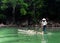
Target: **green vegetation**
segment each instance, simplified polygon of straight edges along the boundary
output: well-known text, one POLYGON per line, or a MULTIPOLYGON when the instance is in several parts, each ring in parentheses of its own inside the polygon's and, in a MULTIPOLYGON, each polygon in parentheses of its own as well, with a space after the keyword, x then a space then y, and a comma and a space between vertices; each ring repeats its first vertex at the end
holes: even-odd
MULTIPOLYGON (((35 23, 37 23, 39 19, 40 15, 42 15, 41 8, 43 11, 43 7, 45 7, 44 4, 44 0, 30 0, 32 1, 26 0, 1 0, 0 3, 1 3, 0 7, 1 5, 0 10, 1 11, 0 14, 2 14, 6 16, 6 19, 5 20, 9 22, 12 21, 10 22, 16 23, 16 19, 20 19, 24 18, 21 16, 26 16, 25 19, 27 16, 27 20, 29 17, 33 19, 31 20, 35 23), (29 15, 29 16, 28 17, 28 15, 29 15), (10 19, 10 20, 9 21, 9 19, 10 19)), ((46 0, 46 2, 47 2, 47 1, 46 0)), ((47 5, 46 6, 47 8, 47 5)), ((2 18, 1 17, 1 19, 2 19, 2 18)), ((20 20, 18 20, 18 21, 19 21, 20 20)))
POLYGON ((38 23, 39 25, 39 21, 44 17, 50 19, 48 20, 52 20, 59 21, 60 18, 59 13, 60 15, 59 10, 60 10, 59 6, 60 6, 58 2, 55 3, 55 1, 50 0, 52 1, 48 0, 0 0, 0 11, 1 23, 2 21, 5 22, 6 25, 8 21, 10 23, 15 23, 15 25, 18 21, 21 25, 22 20, 23 21, 27 21, 26 20, 28 21, 28 26, 31 22, 31 20, 33 24, 37 24, 38 23), (4 20, 2 19, 3 17, 1 17, 1 13, 4 17, 4 20), (55 18, 55 19, 54 20, 54 18, 55 18), (23 19, 24 19, 25 20, 23 20, 23 19))

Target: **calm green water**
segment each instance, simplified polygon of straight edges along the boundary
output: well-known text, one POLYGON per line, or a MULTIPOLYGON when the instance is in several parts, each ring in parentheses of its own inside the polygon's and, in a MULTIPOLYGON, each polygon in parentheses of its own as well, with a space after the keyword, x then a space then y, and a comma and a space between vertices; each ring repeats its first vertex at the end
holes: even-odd
POLYGON ((0 27, 0 43, 17 43, 18 41, 18 36, 17 29, 12 27, 0 27))
POLYGON ((48 36, 48 43, 60 43, 60 32, 54 32, 52 35, 48 36))
POLYGON ((39 36, 35 35, 31 36, 20 34, 19 37, 20 38, 19 41, 21 43, 40 43, 41 41, 40 40, 41 38, 40 37, 42 36, 38 35, 39 36))
POLYGON ((47 34, 41 35, 38 34, 34 35, 29 35, 18 33, 17 29, 15 28, 6 27, 8 28, 3 27, 5 28, 0 28, 0 43, 60 43, 60 32, 48 32, 47 34))
POLYGON ((50 31, 50 33, 42 35, 35 35, 31 36, 20 34, 19 37, 20 38, 19 41, 21 43, 21 42, 24 43, 60 43, 60 32, 56 32, 52 33, 50 31))
MULTIPOLYGON (((60 43, 60 30, 57 28, 54 28, 59 30, 50 30, 47 34, 41 35, 36 35, 30 36, 22 34, 19 34, 19 42, 22 43, 60 43)), ((48 31, 48 30, 47 29, 47 31, 48 31)))

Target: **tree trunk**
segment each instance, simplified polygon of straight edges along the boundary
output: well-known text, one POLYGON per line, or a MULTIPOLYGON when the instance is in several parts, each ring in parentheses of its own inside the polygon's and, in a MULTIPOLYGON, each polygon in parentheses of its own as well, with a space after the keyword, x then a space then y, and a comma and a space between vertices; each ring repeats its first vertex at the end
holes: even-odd
POLYGON ((15 24, 15 6, 13 6, 13 7, 12 15, 13 13, 12 21, 13 19, 12 23, 15 24))
POLYGON ((0 14, 1 12, 1 0, 0 1, 0 14))

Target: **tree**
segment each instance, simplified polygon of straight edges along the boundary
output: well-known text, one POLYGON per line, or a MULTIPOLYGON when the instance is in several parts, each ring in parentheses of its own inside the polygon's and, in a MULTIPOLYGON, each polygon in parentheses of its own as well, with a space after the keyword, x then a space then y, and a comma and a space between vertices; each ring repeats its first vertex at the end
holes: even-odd
POLYGON ((9 1, 7 0, 2 0, 1 3, 2 3, 1 6, 1 10, 4 10, 9 7, 6 5, 9 1))
POLYGON ((33 19, 33 22, 36 24, 37 23, 39 18, 41 14, 40 10, 43 6, 44 5, 43 2, 45 0, 31 0, 29 4, 30 5, 29 8, 29 13, 33 19))
POLYGON ((24 4, 24 0, 8 0, 10 1, 13 8, 12 15, 13 13, 13 23, 15 23, 15 12, 17 3, 21 6, 20 11, 21 15, 25 15, 27 13, 25 9, 26 9, 28 5, 25 3, 24 4))
POLYGON ((13 25, 15 22, 15 9, 17 1, 18 0, 9 0, 9 1, 11 4, 13 9, 12 12, 13 16, 12 21, 13 25))
POLYGON ((28 9, 28 4, 23 1, 25 0, 18 0, 20 5, 21 5, 20 12, 22 15, 26 15, 27 13, 26 9, 28 9))
MULTIPOLYGON (((13 23, 15 23, 15 20, 16 18, 15 18, 16 14, 15 13, 17 5, 19 4, 20 7, 19 10, 20 12, 19 12, 20 15, 22 15, 22 16, 27 16, 28 17, 28 21, 30 22, 31 21, 30 19, 32 18, 33 23, 35 24, 40 21, 38 21, 40 16, 42 14, 43 11, 40 10, 43 10, 44 7, 46 7, 46 6, 44 6, 45 3, 44 3, 44 0, 2 0, 2 2, 3 3, 1 7, 2 10, 4 10, 8 8, 9 9, 9 7, 12 7, 12 15, 14 16, 12 18, 13 18, 13 23), (10 3, 11 4, 11 6, 8 3, 10 3), (8 5, 7 4, 8 4, 8 5)), ((5 12, 6 12, 6 11, 5 12)), ((17 15, 18 15, 18 14, 17 15)), ((7 16, 7 15, 6 16, 7 16)))
POLYGON ((0 14, 1 12, 1 0, 0 1, 0 14))

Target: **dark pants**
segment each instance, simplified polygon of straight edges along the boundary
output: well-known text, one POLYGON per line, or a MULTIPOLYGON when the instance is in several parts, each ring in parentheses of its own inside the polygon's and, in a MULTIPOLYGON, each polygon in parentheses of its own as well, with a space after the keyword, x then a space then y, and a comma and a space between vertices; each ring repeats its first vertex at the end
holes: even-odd
POLYGON ((43 26, 43 31, 46 32, 46 25, 43 26))

